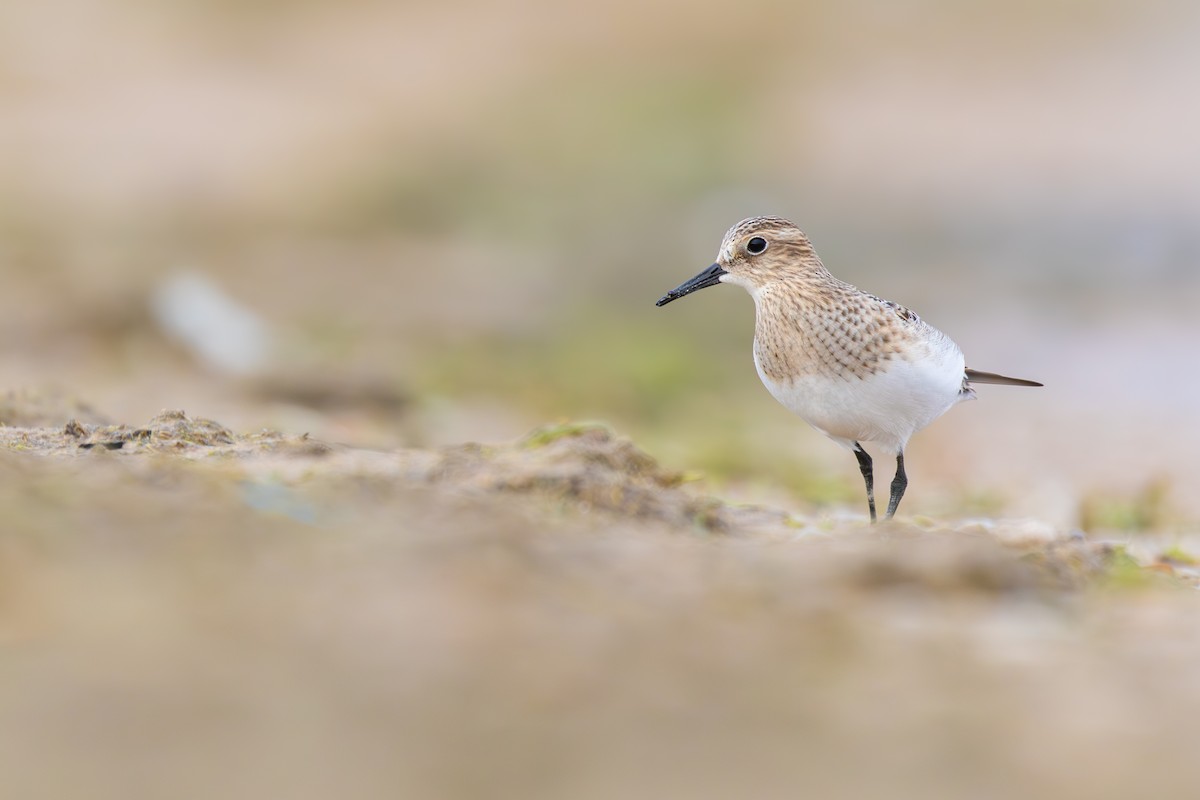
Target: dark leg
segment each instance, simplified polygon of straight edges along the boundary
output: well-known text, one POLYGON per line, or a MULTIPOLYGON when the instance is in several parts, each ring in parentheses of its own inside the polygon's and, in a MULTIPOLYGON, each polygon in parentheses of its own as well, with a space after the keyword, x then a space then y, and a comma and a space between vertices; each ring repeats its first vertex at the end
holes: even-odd
POLYGON ((904 469, 904 463, 903 452, 897 453, 897 470, 894 478, 891 484, 891 494, 885 519, 891 519, 895 512, 904 494, 908 482, 904 469))
POLYGON ((857 459, 865 482, 870 513, 870 518, 873 524, 876 520, 876 512, 873 488, 873 469, 872 460, 868 453, 863 449, 859 443, 855 442, 855 448, 854 452, 857 459))

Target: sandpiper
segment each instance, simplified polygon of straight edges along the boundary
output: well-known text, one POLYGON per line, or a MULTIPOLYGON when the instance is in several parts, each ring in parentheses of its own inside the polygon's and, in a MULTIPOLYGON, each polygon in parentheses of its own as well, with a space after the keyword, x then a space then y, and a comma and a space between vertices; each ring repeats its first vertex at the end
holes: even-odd
POLYGON ((855 453, 866 487, 871 522, 876 521, 872 460, 860 442, 874 442, 895 455, 897 466, 885 518, 893 517, 907 486, 903 454, 909 438, 956 404, 974 397, 973 383, 1039 387, 1040 383, 966 368, 963 353, 951 339, 905 307, 867 293, 832 276, 819 259, 806 235, 793 223, 777 216, 746 218, 725 234, 716 263, 656 301, 659 307, 698 290, 724 282, 743 286, 755 301, 756 321, 753 354, 759 376, 774 398, 821 433, 855 453))

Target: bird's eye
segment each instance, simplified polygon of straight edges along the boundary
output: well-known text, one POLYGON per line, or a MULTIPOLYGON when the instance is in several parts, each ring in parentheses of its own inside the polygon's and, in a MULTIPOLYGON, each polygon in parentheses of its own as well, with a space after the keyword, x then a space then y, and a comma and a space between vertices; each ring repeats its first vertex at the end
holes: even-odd
POLYGON ((767 249, 768 243, 766 239, 757 236, 750 239, 746 244, 746 250, 749 254, 754 255, 760 254, 767 249))

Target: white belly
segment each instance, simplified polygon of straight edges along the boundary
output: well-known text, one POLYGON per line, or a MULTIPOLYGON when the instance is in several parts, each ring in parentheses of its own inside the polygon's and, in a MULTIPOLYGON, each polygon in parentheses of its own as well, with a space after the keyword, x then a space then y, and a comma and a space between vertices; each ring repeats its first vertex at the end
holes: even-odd
POLYGON ((828 375, 809 375, 783 382, 773 380, 764 373, 755 354, 755 363, 762 381, 775 399, 825 435, 849 448, 857 441, 875 442, 895 453, 901 452, 911 436, 966 397, 961 392, 965 367, 962 352, 946 338, 946 346, 937 348, 923 358, 911 361, 893 357, 885 369, 864 377, 828 375))

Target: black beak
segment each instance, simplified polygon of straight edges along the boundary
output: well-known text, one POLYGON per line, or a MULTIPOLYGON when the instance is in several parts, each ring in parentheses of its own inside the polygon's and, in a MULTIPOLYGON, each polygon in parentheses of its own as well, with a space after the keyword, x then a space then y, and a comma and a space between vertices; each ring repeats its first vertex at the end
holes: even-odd
POLYGON ((727 274, 726 270, 716 262, 704 271, 669 292, 656 302, 656 306, 660 307, 668 303, 681 298, 695 291, 712 286, 717 285, 721 276, 727 274))

